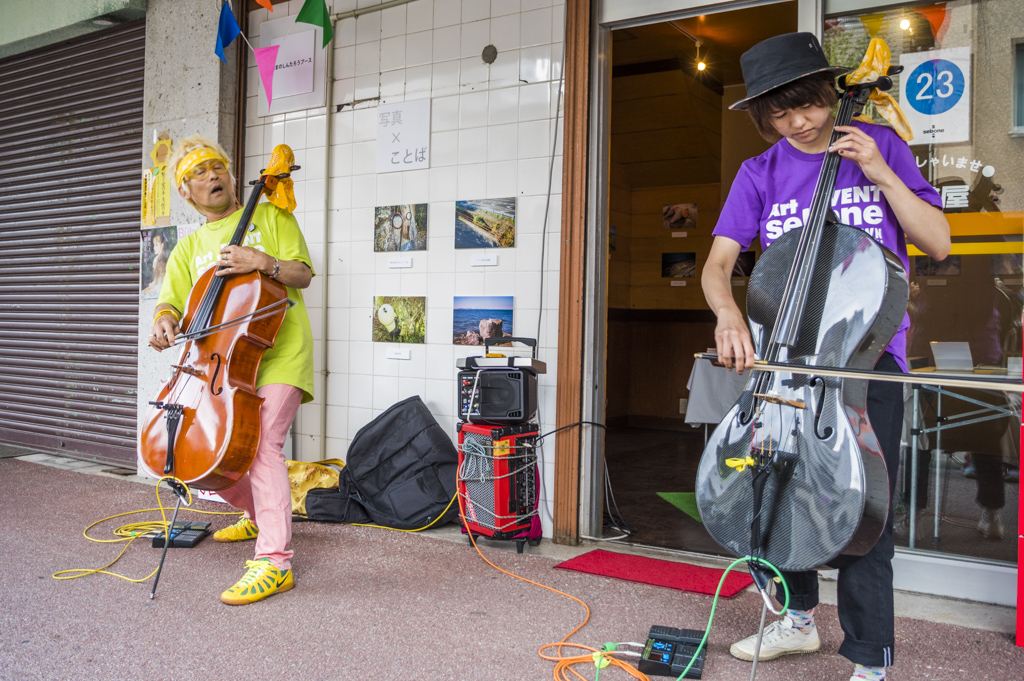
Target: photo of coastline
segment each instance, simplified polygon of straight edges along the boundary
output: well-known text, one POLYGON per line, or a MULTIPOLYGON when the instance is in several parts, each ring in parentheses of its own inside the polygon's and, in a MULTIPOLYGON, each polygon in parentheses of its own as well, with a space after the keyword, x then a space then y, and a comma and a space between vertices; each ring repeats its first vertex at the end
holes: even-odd
POLYGON ((486 338, 509 337, 513 336, 513 296, 455 296, 453 307, 453 345, 483 345, 486 338))
POLYGON ((667 278, 690 278, 695 277, 696 271, 696 255, 693 251, 684 253, 662 253, 662 277, 667 278))
POLYGON ((374 296, 372 327, 372 338, 373 342, 425 343, 425 297, 374 296))
POLYGON ((516 198, 512 198, 471 201, 457 201, 456 208, 455 248, 460 249, 483 248, 510 248, 515 246, 515 232, 516 198))
POLYGON ((426 250, 427 240, 427 203, 375 207, 374 239, 374 252, 408 251, 426 250))

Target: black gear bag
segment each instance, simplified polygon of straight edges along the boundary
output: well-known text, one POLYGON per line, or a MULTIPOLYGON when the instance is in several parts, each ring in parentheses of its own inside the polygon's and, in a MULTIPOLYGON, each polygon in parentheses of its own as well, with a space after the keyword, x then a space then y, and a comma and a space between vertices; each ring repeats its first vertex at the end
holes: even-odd
POLYGON ((397 529, 417 529, 431 524, 443 514, 437 526, 458 517, 458 503, 451 503, 456 493, 457 451, 451 439, 437 422, 418 395, 395 404, 358 431, 351 443, 337 488, 310 489, 306 497, 306 517, 310 520, 333 522, 374 524, 397 529))

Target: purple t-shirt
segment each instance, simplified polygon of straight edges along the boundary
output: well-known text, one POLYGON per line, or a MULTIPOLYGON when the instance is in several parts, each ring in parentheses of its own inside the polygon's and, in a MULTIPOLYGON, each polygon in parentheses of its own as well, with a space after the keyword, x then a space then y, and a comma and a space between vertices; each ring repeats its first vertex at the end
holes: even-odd
MULTIPOLYGON (((713 234, 730 238, 747 248, 759 234, 763 250, 787 231, 801 227, 810 210, 810 204, 825 153, 809 154, 799 151, 784 138, 762 154, 743 163, 733 183, 713 234)), ((832 203, 833 210, 841 223, 862 229, 898 255, 908 272, 909 262, 904 233, 880 189, 869 181, 854 162, 844 159, 840 161, 832 203)), ((880 152, 896 175, 919 197, 931 205, 941 208, 940 196, 921 174, 907 144, 891 128, 854 121, 854 125, 873 137, 880 152)), ((906 371, 906 334, 910 318, 905 315, 901 326, 886 349, 893 355, 902 370, 906 371)))

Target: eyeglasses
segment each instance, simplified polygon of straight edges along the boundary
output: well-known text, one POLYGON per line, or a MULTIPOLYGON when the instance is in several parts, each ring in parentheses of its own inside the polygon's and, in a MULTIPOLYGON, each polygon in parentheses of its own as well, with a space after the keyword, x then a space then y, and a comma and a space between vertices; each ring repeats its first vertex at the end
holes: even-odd
POLYGON ((228 170, 226 165, 218 160, 211 163, 200 165, 190 170, 187 175, 188 179, 204 179, 210 172, 220 175, 226 174, 228 170))

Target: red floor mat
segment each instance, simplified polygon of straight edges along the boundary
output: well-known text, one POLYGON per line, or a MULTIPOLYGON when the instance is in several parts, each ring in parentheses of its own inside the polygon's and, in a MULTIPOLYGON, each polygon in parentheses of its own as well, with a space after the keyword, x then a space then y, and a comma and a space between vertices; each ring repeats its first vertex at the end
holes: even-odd
MULTIPOLYGON (((601 550, 594 550, 554 566, 559 568, 692 592, 713 595, 721 578, 723 570, 702 567, 639 556, 617 553, 601 550)), ((729 573, 723 585, 721 595, 729 599, 753 583, 750 575, 738 567, 729 573)))

